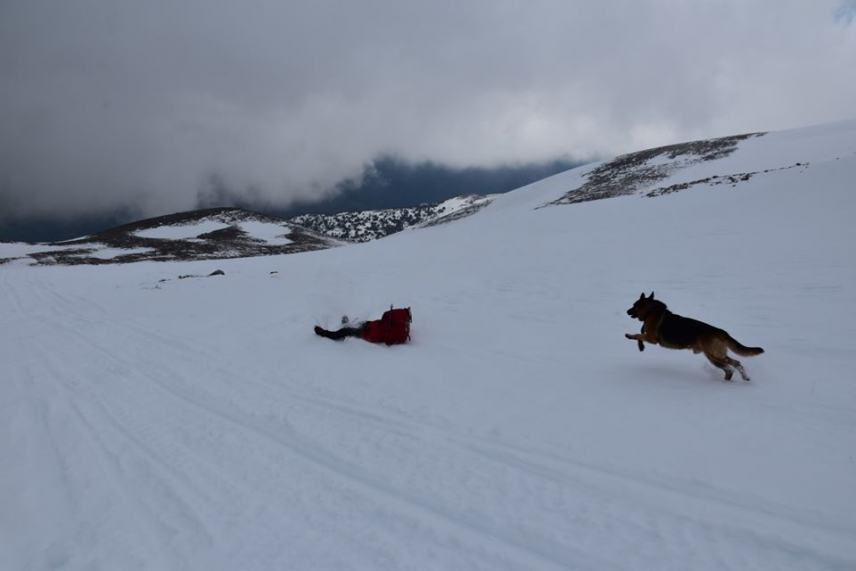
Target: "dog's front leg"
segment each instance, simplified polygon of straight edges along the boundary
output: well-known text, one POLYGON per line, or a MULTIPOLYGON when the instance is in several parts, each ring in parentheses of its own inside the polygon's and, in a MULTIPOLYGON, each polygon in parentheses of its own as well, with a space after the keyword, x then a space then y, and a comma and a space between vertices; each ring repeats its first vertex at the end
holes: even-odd
POLYGON ((638 345, 639 351, 644 351, 643 334, 633 334, 625 333, 625 337, 631 340, 636 340, 638 345))
POLYGON ((641 327, 640 334, 635 335, 631 334, 625 334, 626 338, 633 340, 637 340, 638 348, 640 352, 644 351, 644 345, 643 340, 646 340, 645 337, 646 330, 644 321, 641 327))

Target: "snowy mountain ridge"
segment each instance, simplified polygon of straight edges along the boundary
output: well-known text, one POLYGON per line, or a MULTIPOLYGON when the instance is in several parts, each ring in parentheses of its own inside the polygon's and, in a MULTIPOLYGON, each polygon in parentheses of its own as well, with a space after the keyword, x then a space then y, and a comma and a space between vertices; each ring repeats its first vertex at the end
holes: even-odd
POLYGON ((304 252, 338 246, 345 242, 362 242, 381 238, 408 228, 446 223, 473 214, 491 202, 492 196, 467 196, 450 199, 441 203, 416 207, 341 213, 334 215, 303 215, 286 220, 237 208, 217 208, 183 212, 138 221, 72 240, 44 244, 0 243, 0 264, 18 260, 41 265, 94 265, 153 261, 223 259, 304 252))
POLYGON ((728 160, 740 147, 753 146, 752 141, 768 135, 761 132, 674 144, 622 155, 594 165, 590 168, 580 167, 581 183, 547 205, 571 204, 606 198, 635 195, 653 198, 697 187, 710 188, 725 185, 730 188, 736 188, 752 179, 792 169, 802 172, 810 168, 812 160, 840 160, 851 156, 846 144, 852 135, 850 131, 854 121, 837 124, 805 128, 789 131, 798 141, 820 139, 821 144, 816 149, 800 144, 778 145, 777 154, 765 157, 757 164, 728 160), (838 150, 827 147, 832 142, 838 150), (845 144, 840 146, 839 138, 843 138, 845 144), (686 174, 697 174, 698 178, 686 174))
POLYGON ((47 244, 28 244, 0 243, 0 264, 16 260, 39 265, 94 265, 148 261, 224 259, 263 255, 287 254, 322 249, 337 245, 337 242, 299 226, 271 217, 234 208, 214 208, 173 214, 134 222, 75 239, 47 244))
POLYGON ((429 204, 412 207, 337 213, 332 215, 306 214, 293 217, 289 221, 308 228, 321 234, 340 240, 351 242, 364 242, 381 238, 409 228, 440 224, 473 214, 491 203, 493 196, 482 196, 472 195, 453 198, 437 204, 429 204))

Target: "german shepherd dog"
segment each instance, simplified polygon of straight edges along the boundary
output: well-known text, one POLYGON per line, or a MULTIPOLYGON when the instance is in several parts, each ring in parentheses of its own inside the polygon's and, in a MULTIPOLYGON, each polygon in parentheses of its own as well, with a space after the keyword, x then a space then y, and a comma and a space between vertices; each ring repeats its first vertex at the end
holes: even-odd
POLYGON ((637 341, 639 350, 643 352, 645 342, 673 349, 689 349, 696 353, 703 353, 712 364, 725 372, 725 380, 730 381, 736 368, 745 382, 750 380, 740 362, 728 356, 728 349, 742 356, 754 356, 765 352, 761 347, 747 347, 739 343, 725 331, 700 321, 680 316, 669 311, 665 303, 654 299, 653 291, 647 298, 643 292, 626 314, 643 322, 640 334, 625 334, 626 338, 637 341))

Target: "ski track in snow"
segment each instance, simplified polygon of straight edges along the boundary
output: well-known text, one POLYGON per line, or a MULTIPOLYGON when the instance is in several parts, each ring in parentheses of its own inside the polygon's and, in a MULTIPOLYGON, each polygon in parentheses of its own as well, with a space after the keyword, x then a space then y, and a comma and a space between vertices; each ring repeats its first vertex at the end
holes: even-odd
MULTIPOLYGON (((168 394, 181 400, 209 416, 214 416, 239 429, 251 432, 262 439, 283 447, 319 468, 328 475, 344 480, 346 484, 373 495, 375 500, 405 514, 416 511, 419 517, 440 521, 441 525, 457 527, 459 532, 474 536, 476 540, 495 542, 523 553, 521 564, 532 564, 531 558, 539 568, 546 562, 561 567, 561 562, 552 561, 550 551, 540 552, 534 548, 521 545, 511 536, 504 537, 490 529, 490 525, 475 519, 447 512, 443 507, 432 505, 426 498, 408 497, 388 488, 375 477, 364 473, 361 469, 329 454, 312 442, 293 433, 287 425, 271 427, 253 418, 253 414, 232 411, 233 403, 219 403, 203 392, 194 394, 187 389, 168 385, 151 374, 147 380, 164 389, 168 394)), ((100 405, 102 419, 107 416, 110 424, 150 456, 149 447, 127 431, 100 405)), ((69 335, 75 335, 91 349, 101 353, 121 367, 132 367, 130 363, 124 363, 111 356, 108 351, 87 339, 72 329, 66 328, 69 335)), ((150 342, 159 343, 158 350, 174 351, 174 343, 157 335, 136 331, 131 333, 145 338, 150 342)), ((51 291, 57 301, 42 301, 54 307, 70 307, 70 303, 51 291)), ((304 398, 302 402, 308 402, 330 409, 330 404, 321 400, 304 398)), ((380 426, 385 430, 391 424, 401 430, 402 424, 383 419, 380 426)), ((237 372, 220 370, 211 372, 223 374, 230 378, 239 378, 237 372)), ((176 470, 155 457, 159 466, 167 471, 176 470)), ((86 392, 87 400, 98 402, 97 394, 86 392)), ((91 426, 84 416, 78 412, 79 419, 89 428, 91 426)), ((604 562, 600 561, 585 566, 603 568, 604 562)), ((168 499, 169 503, 180 499, 182 495, 171 495, 168 499)), ((174 377, 171 371, 163 371, 162 378, 174 377)), ((588 559, 577 555, 572 559, 579 563, 588 559)), ((72 321, 86 321, 69 312, 72 321)), ((340 413, 347 409, 339 405, 331 406, 340 413)), ((129 330, 116 333, 128 338, 129 330)), ((195 517, 196 527, 201 528, 200 519, 195 517)), ((177 460, 178 454, 171 455, 171 460, 177 460)), ((181 494, 194 489, 188 486, 181 494)), ((295 399, 295 394, 289 394, 288 399, 295 399)), ((365 413, 359 413, 359 418, 365 418, 365 413)), ((100 440, 94 430, 92 436, 100 440)), ((71 390, 80 393, 81 388, 71 390)), ((212 355, 204 355, 205 360, 212 355)), ((214 377, 204 375, 209 380, 214 377)), ((182 350, 179 355, 186 355, 182 350)))
MULTIPOLYGON (((389 349, 352 342, 336 344, 282 331, 309 327, 299 301, 285 303, 280 315, 248 307, 256 321, 236 322, 239 310, 206 304, 244 289, 274 301, 280 293, 266 272, 272 261, 230 261, 222 282, 191 280, 154 291, 139 284, 174 270, 155 264, 124 270, 37 268, 0 269, 0 311, 10 333, 3 336, 8 401, 0 403, 0 449, 12 454, 0 479, 0 569, 852 569, 856 563, 856 521, 851 512, 809 507, 788 493, 792 475, 767 472, 769 490, 752 482, 718 481, 699 466, 711 461, 713 474, 728 474, 717 462, 732 460, 717 447, 686 458, 693 466, 642 460, 629 433, 626 448, 607 451, 622 434, 597 434, 611 425, 584 408, 587 397, 597 404, 632 401, 616 414, 647 420, 644 399, 663 398, 663 433, 685 430, 703 446, 739 447, 739 430, 717 425, 715 415, 759 430, 745 438, 768 444, 765 421, 806 437, 793 454, 804 452, 813 438, 856 432, 852 399, 806 401, 801 383, 764 376, 787 375, 772 355, 743 361, 760 384, 721 383, 697 360, 651 347, 641 355, 628 343, 614 367, 632 366, 665 379, 647 390, 591 379, 594 397, 581 393, 585 379, 552 400, 568 399, 568 438, 552 429, 559 416, 543 409, 544 420, 531 417, 540 401, 503 402, 480 387, 508 390, 519 371, 542 390, 563 385, 539 382, 542 371, 565 372, 575 362, 558 349, 580 341, 551 309, 572 302, 570 313, 601 302, 609 281, 565 297, 566 275, 553 276, 509 244, 498 260, 517 260, 507 271, 492 259, 468 262, 462 249, 449 248, 447 263, 469 265, 480 280, 460 272, 449 290, 429 286, 418 293, 434 311, 415 314, 413 346, 389 349), (460 349, 471 330, 458 321, 468 311, 467 322, 513 323, 516 328, 568 333, 569 339, 516 350, 497 327, 485 329, 479 343, 460 349), (458 337, 431 336, 439 322, 465 328, 458 337), (680 380, 670 383, 673 363, 681 363, 680 380), (708 405, 714 418, 692 418, 708 405), (604 437, 603 454, 587 443, 604 437), (423 381, 433 383, 438 396, 428 396, 423 381), (514 305, 519 299, 538 300, 541 305, 514 305), (693 395, 706 392, 710 405, 693 395), (511 421, 521 411, 531 416, 511 421)), ((341 281, 357 301, 363 294, 347 275, 359 265, 340 266, 349 253, 327 252, 316 276, 306 276, 313 258, 291 256, 282 280, 287 295, 304 291, 307 305, 325 307, 329 292, 314 292, 314 284, 341 281)), ((740 339, 753 344, 771 313, 762 303, 750 305, 740 339)), ((818 275, 818 282, 790 285, 795 292, 818 287, 833 300, 854 300, 818 275)), ((812 346, 797 330, 780 334, 778 350, 809 351, 812 346)), ((837 441, 798 462, 837 461, 854 475, 853 463, 836 457, 837 441)), ((723 276, 715 259, 700 277, 714 291, 723 276)), ((558 253, 562 237, 536 234, 531 243, 558 253)), ((393 265, 372 267, 380 283, 400 270, 393 265)), ((820 305, 797 320, 821 319, 829 309, 820 305)), ((825 355, 836 368, 842 345, 830 345, 825 355)), ((813 377, 808 391, 839 390, 813 377)), ((697 286, 669 279, 673 294, 697 286)), ((787 458, 786 451, 770 451, 774 468, 787 458)), ((585 371, 601 370, 588 363, 611 354, 586 355, 585 371)), ((638 329, 632 321, 605 315, 607 321, 638 329)), ((641 433, 660 434, 656 426, 634 426, 641 433)), ((423 231, 442 242, 444 228, 423 231)), ((595 235, 590 248, 612 248, 595 235)), ((537 216, 560 216, 561 210, 544 209, 537 216)), ((512 204, 527 199, 511 196, 497 199, 512 204)), ((416 231, 400 239, 412 248, 416 231)), ((736 296, 760 296, 749 286, 736 296)))
MULTIPOLYGON (((332 489, 366 496, 366 501, 384 511, 385 519, 402 519, 426 533, 452 535, 473 551, 496 552, 492 564, 512 568, 623 568, 619 565, 587 555, 580 534, 589 541, 606 542, 605 536, 617 536, 624 542, 636 535, 640 550, 652 534, 659 540, 658 548, 684 553, 698 546, 698 537, 708 537, 711 546, 743 543, 763 552, 766 565, 780 557, 783 568, 800 559, 832 569, 848 565, 761 531, 785 528, 806 537, 819 530, 846 540, 854 531, 778 506, 672 482, 649 481, 641 474, 626 473, 465 433, 332 398, 309 395, 263 379, 264 374, 230 369, 216 354, 160 332, 111 321, 105 310, 84 297, 69 298, 46 282, 30 281, 26 286, 28 297, 50 312, 36 320, 40 328, 62 333, 65 356, 54 347, 42 347, 43 367, 28 378, 52 380, 56 387, 41 390, 53 407, 62 407, 67 417, 66 437, 79 431, 79 441, 89 443, 85 463, 97 468, 92 481, 107 481, 121 502, 116 517, 138 522, 133 534, 135 544, 141 536, 150 547, 140 552, 161 554, 162 560, 145 562, 154 568, 199 567, 199 552, 218 552, 224 541, 205 524, 236 507, 226 504, 215 510, 223 487, 243 486, 245 493, 254 489, 239 477, 209 465, 205 455, 177 443, 174 435, 133 416, 133 409, 175 408, 175 418, 195 418, 207 431, 239 431, 259 453, 271 449, 302 462, 320 478, 333 480, 332 489), (534 529, 504 527, 488 514, 472 513, 418 491, 421 486, 393 486, 372 469, 373 460, 362 465, 341 456, 296 430, 286 419, 267 416, 237 404, 238 395, 220 399, 209 387, 218 380, 221 390, 240 377, 266 398, 292 408, 300 402, 300 415, 317 416, 343 424, 342 431, 370 439, 395 435, 405 441, 416 441, 438 458, 447 458, 442 469, 457 468, 455 481, 478 477, 468 472, 478 467, 505 480, 504 500, 524 503, 537 500, 541 512, 552 512, 557 522, 534 529), (115 356, 108 346, 86 334, 97 324, 100 338, 121 339, 161 356, 164 364, 190 358, 202 367, 195 382, 183 372, 147 360, 148 373, 138 373, 141 364, 115 356), (82 353, 96 356, 123 381, 122 388, 89 385, 84 374, 64 380, 62 365, 82 353), (573 529, 579 548, 553 530, 573 529), (149 504, 136 497, 143 488, 150 491, 149 504), (514 490, 526 490, 526 497, 514 498, 514 490), (197 546, 199 551, 181 553, 189 545, 197 546)), ((75 563, 70 547, 74 540, 51 544, 46 553, 48 565, 75 563)), ((752 568, 751 562, 718 558, 715 553, 701 553, 697 561, 715 561, 723 568, 752 568)), ((57 451, 61 476, 82 458, 69 458, 57 451)), ((18 286, 6 279, 5 292, 19 300, 18 286)), ((276 565, 277 559, 258 559, 253 565, 276 565)), ((252 561, 244 551, 235 565, 252 561)), ((57 440, 48 420, 49 441, 57 440)), ((32 331, 27 338, 36 340, 39 331, 32 331)))

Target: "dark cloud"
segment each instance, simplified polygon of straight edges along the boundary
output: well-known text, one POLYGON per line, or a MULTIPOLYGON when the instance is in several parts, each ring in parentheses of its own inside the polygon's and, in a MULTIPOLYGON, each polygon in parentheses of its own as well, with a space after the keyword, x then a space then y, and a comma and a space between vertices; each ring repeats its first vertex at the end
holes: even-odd
MULTIPOLYGON (((479 167, 456 168, 430 162, 412 163, 393 156, 384 156, 367 163, 358 176, 341 180, 325 198, 314 197, 296 201, 287 206, 269 199, 258 187, 239 189, 229 188, 219 177, 213 176, 206 181, 198 193, 194 209, 218 207, 236 207, 286 218, 308 213, 330 214, 349 211, 406 207, 439 202, 454 197, 472 194, 482 195, 506 192, 563 171, 579 166, 578 162, 567 159, 519 165, 508 165, 489 168, 479 167)), ((116 211, 78 216, 71 218, 55 215, 8 220, 0 226, 0 240, 38 242, 59 241, 90 234, 143 218, 143 214, 136 210, 123 209, 116 211)))
POLYGON ((580 165, 580 163, 565 159, 521 165, 507 165, 490 168, 478 167, 454 168, 431 162, 412 163, 393 156, 377 158, 365 167, 360 177, 344 180, 337 184, 333 195, 323 201, 298 201, 285 209, 272 208, 273 212, 285 218, 306 213, 331 214, 348 211, 371 210, 417 206, 421 204, 436 203, 450 198, 472 194, 482 195, 506 192, 580 165))
POLYGON ((247 191, 258 200, 283 205, 329 194, 341 180, 360 175, 367 160, 390 153, 416 163, 427 160, 463 167, 544 161, 559 156, 586 158, 690 138, 797 126, 851 116, 856 90, 856 28, 848 18, 853 2, 784 0, 772 6, 759 0, 680 2, 672 0, 626 0, 602 2, 480 0, 416 2, 380 1, 248 1, 2 0, 0 10, 0 217, 111 212, 123 207, 151 215, 194 207, 199 196, 221 189, 247 191))

